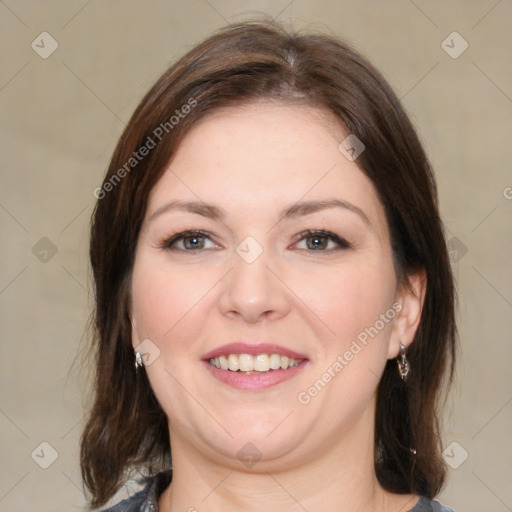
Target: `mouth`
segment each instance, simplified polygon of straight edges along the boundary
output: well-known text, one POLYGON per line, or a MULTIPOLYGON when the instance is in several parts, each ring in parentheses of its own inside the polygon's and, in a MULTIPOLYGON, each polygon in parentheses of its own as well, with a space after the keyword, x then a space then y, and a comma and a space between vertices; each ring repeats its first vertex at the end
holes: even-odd
POLYGON ((255 391, 274 386, 291 378, 301 372, 304 367, 309 363, 309 359, 304 355, 278 345, 268 344, 251 345, 243 343, 232 343, 218 348, 203 356, 202 361, 214 377, 222 382, 238 389, 255 391))
POLYGON ((276 353, 266 354, 268 353, 262 353, 255 356, 248 354, 232 354, 225 354, 212 358, 208 360, 209 364, 221 370, 233 372, 238 372, 246 374, 258 374, 282 370, 286 370, 297 366, 302 363, 306 359, 297 359, 276 353))

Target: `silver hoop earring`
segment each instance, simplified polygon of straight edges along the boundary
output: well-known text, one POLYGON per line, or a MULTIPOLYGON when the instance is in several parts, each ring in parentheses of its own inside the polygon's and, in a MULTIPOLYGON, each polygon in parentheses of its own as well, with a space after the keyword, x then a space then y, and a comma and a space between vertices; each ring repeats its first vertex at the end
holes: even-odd
POLYGON ((406 356, 406 348, 401 342, 399 346, 400 348, 400 353, 398 359, 397 357, 397 362, 399 374, 403 381, 406 382, 410 370, 410 366, 406 356))
POLYGON ((141 354, 137 351, 136 353, 135 351, 135 366, 136 372, 140 367, 144 366, 141 354))

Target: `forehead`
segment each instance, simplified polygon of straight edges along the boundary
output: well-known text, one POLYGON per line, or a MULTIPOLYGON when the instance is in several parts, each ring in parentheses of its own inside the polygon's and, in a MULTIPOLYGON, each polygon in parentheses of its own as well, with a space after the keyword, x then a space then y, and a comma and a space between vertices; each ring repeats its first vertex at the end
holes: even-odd
POLYGON ((245 211, 252 209, 268 212, 299 201, 310 200, 343 199, 362 207, 377 224, 383 220, 383 211, 371 181, 353 161, 349 161, 337 148, 347 134, 342 126, 330 113, 308 106, 264 101, 240 106, 217 109, 198 122, 183 139, 169 167, 151 192, 149 213, 171 199, 185 199, 219 205, 229 212, 245 211))
POLYGON ((172 167, 185 173, 192 169, 197 169, 197 163, 207 163, 209 168, 217 166, 227 168, 236 165, 241 176, 245 169, 254 170, 258 168, 258 174, 263 175, 268 168, 278 174, 290 169, 290 164, 298 170, 298 160, 306 159, 305 163, 321 158, 322 163, 327 159, 337 158, 341 155, 336 149, 343 129, 333 116, 327 112, 304 105, 262 101, 237 106, 220 108, 215 110, 197 123, 184 138, 173 160, 172 167), (196 151, 200 146, 203 151, 196 151))

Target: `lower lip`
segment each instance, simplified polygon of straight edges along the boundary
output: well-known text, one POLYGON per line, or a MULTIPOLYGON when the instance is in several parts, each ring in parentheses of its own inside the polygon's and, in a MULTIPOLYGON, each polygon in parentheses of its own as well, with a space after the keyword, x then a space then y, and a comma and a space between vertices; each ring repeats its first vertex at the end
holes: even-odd
POLYGON ((218 369, 207 361, 202 361, 214 377, 226 384, 238 389, 255 391, 265 389, 274 386, 292 378, 302 371, 309 361, 304 360, 297 366, 283 370, 272 370, 267 372, 247 374, 239 371, 235 372, 227 370, 218 369))

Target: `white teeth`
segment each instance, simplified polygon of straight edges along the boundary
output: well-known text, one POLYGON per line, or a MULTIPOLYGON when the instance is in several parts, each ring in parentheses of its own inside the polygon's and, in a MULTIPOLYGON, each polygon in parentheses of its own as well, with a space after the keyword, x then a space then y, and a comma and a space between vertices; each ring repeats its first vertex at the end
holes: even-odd
POLYGON ((261 354, 256 356, 254 360, 254 369, 255 371, 264 372, 269 370, 270 368, 270 363, 269 356, 266 354, 261 354))
POLYGON ((239 359, 237 355, 231 354, 228 357, 228 364, 229 370, 234 371, 240 370, 239 369, 239 359))
POLYGON ((281 356, 278 354, 272 354, 270 357, 270 368, 274 370, 280 369, 281 367, 281 356))
POLYGON ((287 356, 274 353, 272 354, 258 354, 256 357, 248 354, 234 354, 222 355, 218 357, 210 359, 209 363, 219 369, 232 371, 253 372, 266 372, 270 370, 288 369, 296 366, 303 361, 299 359, 290 358, 287 356))
POLYGON ((228 360, 225 356, 221 356, 217 359, 219 359, 220 367, 223 370, 228 370, 229 366, 229 364, 228 360))
POLYGON ((254 369, 254 357, 250 355, 246 354, 240 354, 239 357, 239 361, 240 371, 253 371, 254 369))

